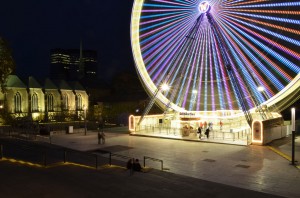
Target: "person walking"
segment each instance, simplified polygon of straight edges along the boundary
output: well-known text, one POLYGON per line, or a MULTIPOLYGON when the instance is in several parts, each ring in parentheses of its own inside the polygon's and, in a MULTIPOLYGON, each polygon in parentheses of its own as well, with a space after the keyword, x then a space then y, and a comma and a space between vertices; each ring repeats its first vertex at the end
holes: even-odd
POLYGON ((207 123, 208 122, 204 121, 203 126, 205 129, 207 127, 207 123))
POLYGON ((102 133, 98 132, 98 144, 102 143, 101 142, 101 134, 102 133))
POLYGON ((202 129, 203 127, 203 123, 201 122, 200 121, 199 125, 202 129))
POLYGON ((219 125, 220 123, 220 130, 222 130, 223 126, 223 124, 221 120, 220 119, 219 125))
POLYGON ((199 139, 201 139, 202 133, 202 127, 200 126, 199 125, 197 133, 199 134, 199 139))
POLYGON ((105 144, 105 134, 102 130, 100 133, 100 142, 101 144, 105 144))
POLYGON ((208 140, 209 138, 209 134, 210 130, 209 127, 208 127, 205 132, 205 134, 207 138, 208 140))

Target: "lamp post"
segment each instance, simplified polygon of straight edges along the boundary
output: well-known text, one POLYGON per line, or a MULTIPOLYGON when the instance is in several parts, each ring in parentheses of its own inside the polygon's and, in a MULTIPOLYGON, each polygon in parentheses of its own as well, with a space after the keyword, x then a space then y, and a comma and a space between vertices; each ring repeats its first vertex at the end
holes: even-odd
POLYGON ((85 135, 87 134, 87 127, 86 114, 87 108, 84 104, 83 108, 84 110, 84 125, 85 123, 84 127, 85 135))
POLYGON ((295 108, 293 108, 291 109, 291 113, 292 129, 292 159, 291 164, 294 165, 295 165, 295 108))

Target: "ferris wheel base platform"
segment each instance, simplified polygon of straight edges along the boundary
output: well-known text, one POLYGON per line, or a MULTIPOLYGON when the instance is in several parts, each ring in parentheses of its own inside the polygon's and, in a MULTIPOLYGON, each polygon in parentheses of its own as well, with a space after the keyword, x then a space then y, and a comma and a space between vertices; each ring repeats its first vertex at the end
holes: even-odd
POLYGON ((179 117, 174 114, 171 120, 170 117, 166 118, 166 114, 160 114, 156 115, 149 115, 145 116, 143 121, 138 125, 137 124, 141 116, 137 116, 131 115, 129 118, 129 130, 131 135, 160 138, 164 138, 187 141, 205 142, 240 145, 266 145, 276 139, 279 139, 287 136, 291 134, 291 127, 290 122, 285 122, 279 114, 274 114, 275 116, 266 120, 262 120, 259 116, 253 116, 254 119, 250 127, 243 116, 237 117, 230 119, 229 118, 220 120, 220 118, 201 119, 187 115, 179 117), (202 129, 201 136, 198 132, 199 125, 202 129), (209 130, 209 134, 205 134, 207 127, 209 130))

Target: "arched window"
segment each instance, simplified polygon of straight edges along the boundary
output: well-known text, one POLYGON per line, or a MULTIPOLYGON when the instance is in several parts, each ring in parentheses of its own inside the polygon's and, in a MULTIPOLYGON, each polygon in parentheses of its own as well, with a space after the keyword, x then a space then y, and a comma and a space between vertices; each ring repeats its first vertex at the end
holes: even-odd
POLYGON ((82 110, 82 97, 79 93, 79 95, 77 95, 76 105, 76 109, 78 110, 82 110))
POLYGON ((22 109, 21 110, 21 105, 22 101, 21 96, 19 92, 17 92, 14 96, 14 107, 15 113, 20 113, 22 109))
POLYGON ((38 112, 38 95, 35 93, 33 93, 31 100, 31 111, 34 112, 38 112))
POLYGON ((52 94, 48 94, 47 97, 47 111, 54 111, 54 107, 53 96, 52 94))
POLYGON ((65 94, 63 96, 63 108, 64 110, 68 110, 69 104, 68 96, 69 95, 65 94))

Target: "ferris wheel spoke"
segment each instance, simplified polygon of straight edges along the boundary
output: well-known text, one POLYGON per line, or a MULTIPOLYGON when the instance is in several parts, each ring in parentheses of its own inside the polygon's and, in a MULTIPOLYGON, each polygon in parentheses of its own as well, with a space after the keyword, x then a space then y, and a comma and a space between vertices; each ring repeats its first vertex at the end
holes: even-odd
MULTIPOLYGON (((273 79, 273 81, 279 83, 277 84, 281 84, 273 74, 269 72, 269 70, 265 68, 265 67, 257 57, 256 55, 260 55, 261 57, 261 54, 257 54, 255 55, 250 51, 251 47, 253 51, 256 48, 248 43, 244 44, 241 42, 245 42, 241 37, 237 38, 238 34, 237 33, 226 30, 226 31, 230 36, 227 37, 230 38, 230 42, 228 43, 232 43, 234 46, 235 44, 234 48, 235 50, 239 50, 238 53, 240 55, 236 55, 235 53, 235 57, 243 56, 242 59, 244 61, 242 65, 246 64, 252 71, 256 71, 256 67, 252 66, 252 64, 245 62, 247 60, 247 56, 249 60, 250 58, 255 64, 257 66, 261 67, 261 70, 262 68, 265 74, 266 74, 273 79), (250 48, 246 47, 249 46, 250 48)), ((262 80, 263 80, 263 78, 259 78, 262 80)))
POLYGON ((235 42, 239 42, 239 46, 242 47, 243 51, 251 58, 256 65, 257 66, 261 69, 263 74, 267 74, 267 76, 271 76, 272 82, 276 82, 275 78, 272 74, 271 72, 272 70, 280 76, 282 76, 280 77, 286 81, 284 82, 289 82, 291 79, 290 75, 285 72, 273 61, 258 49, 255 44, 251 43, 246 39, 240 33, 236 31, 232 28, 227 26, 228 27, 225 28, 230 29, 226 31, 234 38, 235 42), (268 69, 264 66, 269 65, 271 69, 268 69), (260 60, 256 57, 262 57, 262 59, 260 60), (264 61, 264 63, 262 62, 261 61, 264 61))
POLYGON ((229 24, 234 29, 246 38, 250 40, 252 43, 261 48, 262 52, 266 52, 275 59, 276 59, 282 63, 294 72, 297 73, 300 71, 300 69, 297 65, 286 58, 282 55, 277 52, 253 36, 252 36, 240 28, 238 24, 235 24, 236 26, 229 24))

